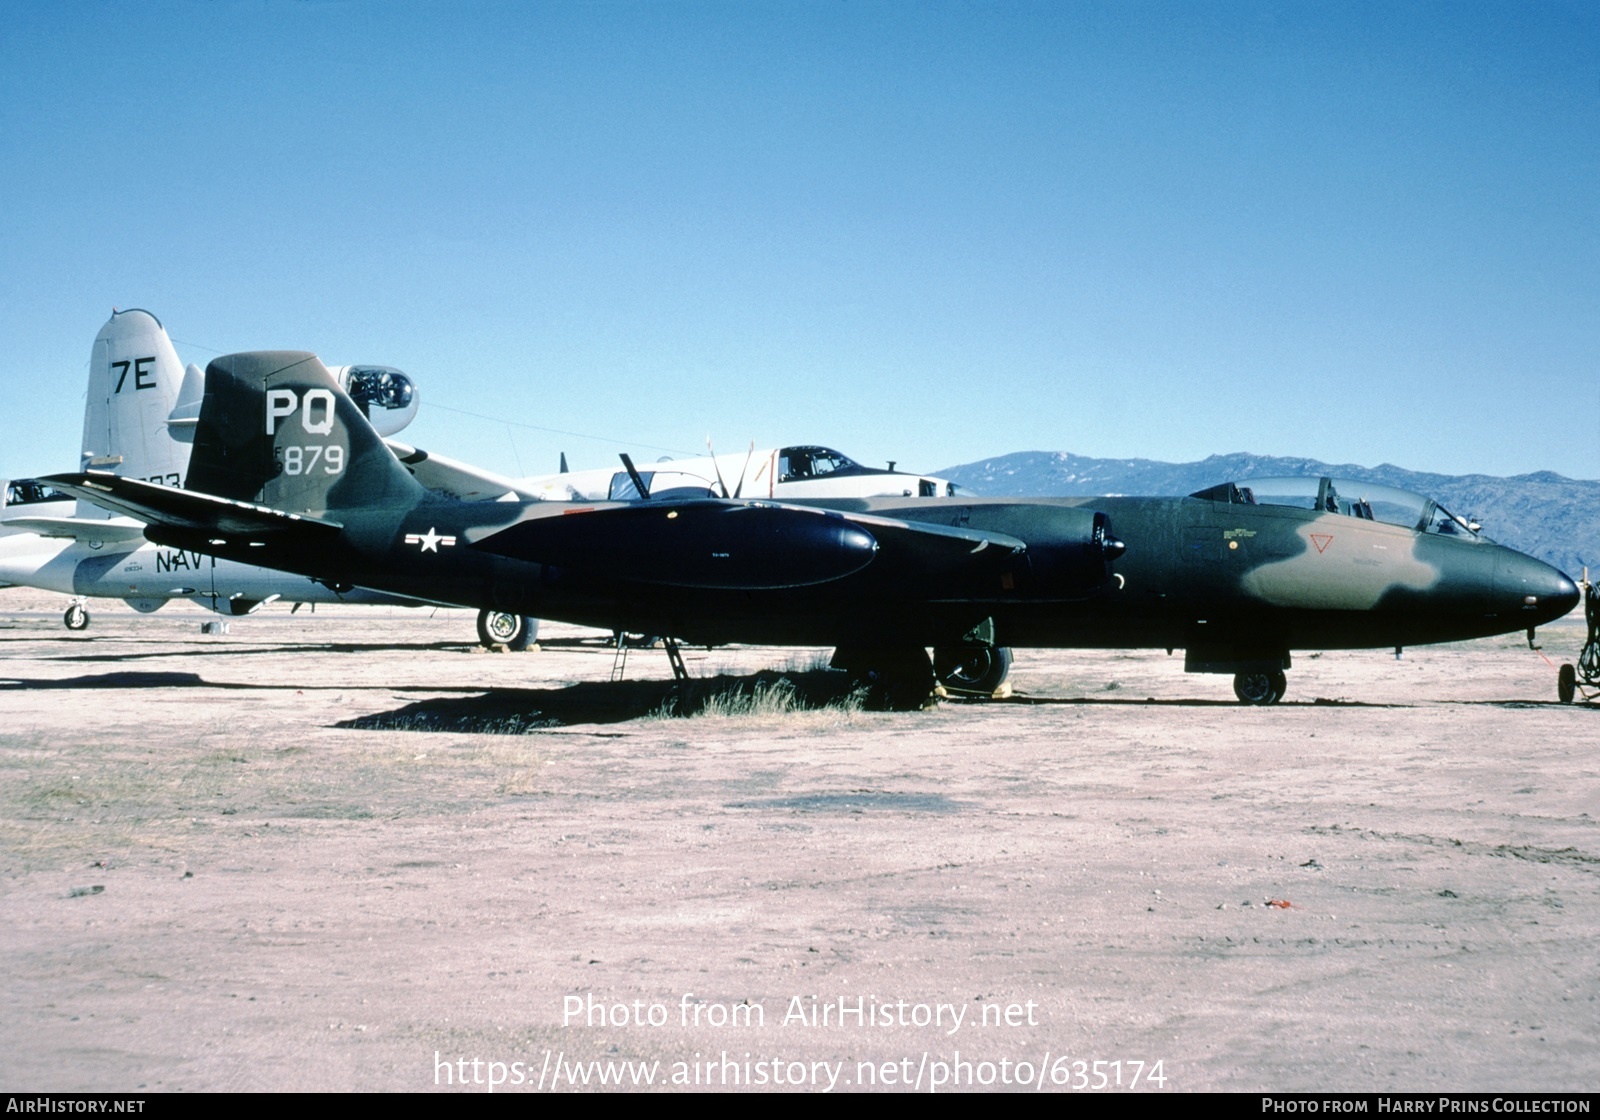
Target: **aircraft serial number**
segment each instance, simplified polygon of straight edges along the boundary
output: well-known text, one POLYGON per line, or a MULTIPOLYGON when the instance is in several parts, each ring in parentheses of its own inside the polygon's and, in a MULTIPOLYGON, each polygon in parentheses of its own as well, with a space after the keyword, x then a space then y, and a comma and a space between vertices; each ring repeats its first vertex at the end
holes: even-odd
POLYGON ((340 473, 344 465, 344 448, 338 445, 318 446, 289 445, 275 449, 285 475, 312 474, 315 470, 329 475, 340 473))

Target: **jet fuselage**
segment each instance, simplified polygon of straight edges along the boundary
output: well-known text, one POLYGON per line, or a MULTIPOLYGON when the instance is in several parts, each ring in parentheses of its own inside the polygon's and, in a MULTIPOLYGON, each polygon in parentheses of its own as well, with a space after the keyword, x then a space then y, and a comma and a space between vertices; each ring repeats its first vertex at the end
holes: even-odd
POLYGON ((1101 497, 1049 499, 876 500, 846 503, 844 508, 917 522, 958 525, 1037 541, 1060 511, 1090 508, 1106 513, 1111 530, 1128 550, 1115 564, 1116 580, 1083 602, 1000 606, 994 615, 996 645, 1092 648, 1144 647, 1188 650, 1192 662, 1246 661, 1293 650, 1407 646, 1485 637, 1535 627, 1565 615, 1577 603, 1577 588, 1564 574, 1538 560, 1462 530, 1446 535, 1335 512, 1192 498, 1101 497))

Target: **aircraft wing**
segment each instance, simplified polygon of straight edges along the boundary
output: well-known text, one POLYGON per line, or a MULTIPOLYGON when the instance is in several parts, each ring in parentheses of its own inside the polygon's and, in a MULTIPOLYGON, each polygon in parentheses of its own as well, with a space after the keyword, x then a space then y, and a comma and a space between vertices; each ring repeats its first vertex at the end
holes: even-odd
POLYGON ((253 504, 145 482, 102 472, 55 475, 38 480, 53 488, 119 513, 163 528, 288 541, 294 539, 324 541, 336 536, 343 527, 340 523, 271 509, 253 504))
POLYGON ((712 500, 642 501, 621 506, 563 509, 560 513, 530 517, 472 542, 475 548, 516 559, 568 569, 590 577, 664 586, 754 590, 812 586, 845 577, 871 564, 885 564, 909 580, 933 580, 959 597, 959 588, 982 585, 1026 549, 1022 541, 1000 534, 768 503, 712 500))
POLYGON ((906 521, 875 515, 843 513, 844 518, 871 534, 878 541, 884 561, 893 572, 895 586, 920 587, 933 601, 952 602, 989 601, 1013 586, 1016 573, 1028 565, 1028 547, 1023 540, 995 531, 906 521))
POLYGON ((843 511, 841 516, 872 531, 875 535, 884 534, 911 536, 927 541, 938 541, 941 551, 953 556, 963 554, 973 555, 992 547, 1008 554, 1016 554, 1025 551, 1027 546, 1023 540, 1002 533, 919 522, 911 522, 880 516, 843 511))
POLYGON ((0 528, 30 532, 44 537, 102 541, 109 543, 128 541, 144 541, 143 524, 132 520, 66 517, 25 516, 6 519, 0 523, 0 528))
POLYGON ((519 499, 536 500, 540 495, 521 486, 516 480, 391 439, 383 441, 422 486, 430 490, 441 492, 463 501, 496 500, 510 495, 519 499))
POLYGON ((878 546, 871 535, 842 518, 821 511, 707 499, 632 503, 614 506, 564 508, 538 513, 471 542, 485 552, 564 569, 584 578, 671 587, 759 590, 812 586, 845 577, 872 562, 878 546))

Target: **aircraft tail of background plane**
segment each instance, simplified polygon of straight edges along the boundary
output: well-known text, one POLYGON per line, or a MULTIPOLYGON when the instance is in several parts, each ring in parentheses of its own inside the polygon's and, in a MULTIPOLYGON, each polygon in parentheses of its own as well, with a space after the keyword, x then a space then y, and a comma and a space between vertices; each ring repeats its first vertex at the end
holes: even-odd
POLYGON ((205 394, 196 429, 186 489, 287 512, 319 514, 328 510, 367 507, 410 507, 427 495, 313 353, 292 351, 261 351, 228 355, 210 362, 205 375, 205 394))
MULTIPOLYGON (((180 485, 188 457, 188 448, 174 440, 166 424, 179 398, 186 374, 170 339, 156 316, 137 308, 114 313, 95 338, 91 354, 80 469, 97 470, 172 486, 180 485)), ((107 511, 82 502, 76 515, 104 518, 107 511)))

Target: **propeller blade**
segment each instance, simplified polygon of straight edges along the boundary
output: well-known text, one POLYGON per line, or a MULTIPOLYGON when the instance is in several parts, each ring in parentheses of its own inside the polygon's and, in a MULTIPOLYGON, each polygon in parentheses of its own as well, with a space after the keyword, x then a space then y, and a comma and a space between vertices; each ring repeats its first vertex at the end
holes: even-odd
POLYGON ((740 478, 735 490, 733 497, 738 500, 742 492, 742 486, 747 474, 750 460, 753 455, 754 447, 754 440, 752 440, 750 446, 744 466, 742 468, 740 478))
POLYGON ((723 499, 728 499, 730 495, 720 471, 720 467, 717 461, 709 434, 706 439, 706 443, 713 465, 717 480, 723 499))

